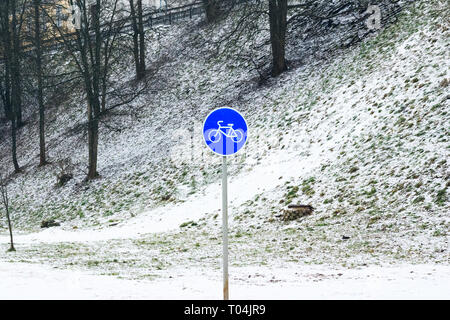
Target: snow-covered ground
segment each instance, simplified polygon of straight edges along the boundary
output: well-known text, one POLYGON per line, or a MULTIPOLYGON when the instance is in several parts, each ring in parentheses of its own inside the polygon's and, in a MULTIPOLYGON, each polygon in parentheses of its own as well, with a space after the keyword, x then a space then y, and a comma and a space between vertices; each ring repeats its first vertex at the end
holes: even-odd
MULTIPOLYGON (((203 144, 200 129, 203 118, 214 106, 231 103, 245 115, 250 126, 249 142, 241 153, 229 160, 231 298, 301 299, 306 298, 344 299, 449 298, 450 252, 450 206, 448 201, 449 171, 448 126, 450 114, 448 101, 449 61, 448 42, 449 28, 443 2, 418 1, 417 8, 406 12, 399 21, 358 46, 338 52, 327 60, 312 60, 259 87, 254 82, 255 72, 247 66, 202 61, 201 49, 193 46, 190 50, 192 57, 181 54, 180 47, 188 45, 193 29, 174 28, 167 31, 159 48, 150 47, 148 52, 175 51, 164 75, 168 87, 142 97, 128 109, 136 108, 137 116, 111 116, 111 125, 121 127, 120 133, 102 126, 99 149, 99 167, 101 178, 89 183, 83 182, 86 151, 80 135, 66 134, 67 124, 81 122, 86 117, 78 105, 81 98, 74 94, 49 124, 49 158, 71 157, 75 165, 74 178, 62 187, 55 187, 55 165, 37 168, 34 124, 24 127, 19 138, 19 155, 25 171, 15 177, 9 186, 17 252, 9 254, 0 249, 0 298, 220 298, 221 286, 220 159, 208 153, 203 144), (282 222, 277 217, 290 201, 311 204, 317 209, 313 215, 296 221, 282 222), (41 230, 38 223, 46 217, 62 221, 62 226, 41 230)), ((5 226, 0 221, 0 246, 6 250, 9 239, 5 226)), ((8 168, 10 161, 5 152, 0 159, 0 168, 8 168)), ((133 68, 122 73, 124 79, 132 78, 133 68)), ((1 150, 8 150, 8 144, 1 142, 1 150)))
MULTIPOLYGON (((356 269, 332 268, 321 266, 308 266, 286 269, 257 268, 253 267, 230 269, 230 299, 261 299, 394 299, 450 299, 450 266, 426 265, 405 265, 393 267, 369 267, 356 269)), ((0 263, 0 273, 2 277, 0 284, 0 299, 175 299, 209 299, 220 300, 222 293, 221 273, 179 268, 163 280, 125 280, 110 276, 94 275, 84 272, 53 269, 49 267, 38 265, 0 263)))
MULTIPOLYGON (((221 183, 212 183, 201 192, 188 196, 182 203, 171 203, 152 209, 143 212, 137 216, 112 227, 99 229, 72 230, 56 228, 43 229, 43 231, 16 235, 16 243, 23 243, 42 242, 46 243, 59 242, 84 242, 126 238, 139 238, 142 234, 164 232, 178 229, 181 224, 187 221, 196 221, 208 214, 217 210, 221 204, 221 183)), ((247 201, 259 193, 270 191, 276 188, 279 184, 278 178, 282 176, 286 179, 293 178, 296 174, 292 171, 292 167, 311 169, 318 165, 314 156, 303 160, 295 156, 286 157, 275 152, 260 165, 253 170, 231 178, 228 185, 229 190, 228 194, 229 202, 232 207, 240 207, 247 201)), ((0 243, 8 242, 8 235, 0 235, 0 243)), ((232 211, 231 217, 235 216, 232 211)))

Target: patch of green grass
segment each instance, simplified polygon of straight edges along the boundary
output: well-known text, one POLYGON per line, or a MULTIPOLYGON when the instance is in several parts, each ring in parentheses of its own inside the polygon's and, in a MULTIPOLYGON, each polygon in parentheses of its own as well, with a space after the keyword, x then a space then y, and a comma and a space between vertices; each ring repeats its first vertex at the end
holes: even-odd
POLYGON ((285 200, 286 204, 288 204, 292 202, 292 200, 298 196, 299 187, 297 186, 289 186, 287 187, 288 191, 285 195, 285 200))
POLYGON ((442 189, 437 192, 435 202, 439 205, 444 205, 447 200, 446 188, 442 189))
POLYGON ((302 193, 308 196, 310 196, 314 194, 315 192, 313 188, 312 189, 312 184, 316 183, 315 182, 315 178, 313 177, 309 177, 311 178, 305 179, 302 183, 302 190, 301 188, 302 193))
POLYGON ((415 204, 423 202, 425 199, 425 197, 423 196, 419 196, 417 197, 413 200, 413 204, 415 204))
POLYGON ((435 232, 434 230, 433 236, 437 237, 445 235, 446 234, 440 231, 441 230, 436 230, 435 232))
POLYGON ((376 189, 373 185, 371 189, 369 190, 371 191, 364 191, 364 193, 367 197, 371 197, 376 193, 376 189))
POLYGON ((353 173, 359 170, 359 168, 357 167, 351 167, 349 171, 349 173, 353 173))
POLYGON ((192 221, 187 221, 189 222, 185 222, 180 225, 180 228, 191 227, 199 225, 196 222, 192 221))

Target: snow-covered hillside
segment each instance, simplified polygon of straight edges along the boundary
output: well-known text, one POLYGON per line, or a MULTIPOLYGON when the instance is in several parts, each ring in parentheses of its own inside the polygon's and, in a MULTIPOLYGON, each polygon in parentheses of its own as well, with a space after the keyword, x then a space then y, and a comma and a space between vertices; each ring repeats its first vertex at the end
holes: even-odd
MULTIPOLYGON (((249 140, 244 150, 229 160, 230 184, 230 270, 258 269, 297 270, 308 264, 313 272, 322 264, 340 269, 370 266, 403 265, 428 264, 436 268, 440 284, 448 284, 450 212, 448 199, 449 173, 449 38, 448 7, 444 1, 420 1, 403 11, 396 22, 357 46, 340 50, 326 59, 307 58, 307 62, 260 86, 250 65, 203 59, 191 25, 160 29, 161 44, 148 49, 152 62, 164 57, 166 61, 158 83, 162 90, 149 93, 109 118, 100 130, 99 161, 100 179, 84 183, 87 148, 81 134, 67 134, 67 127, 84 119, 84 103, 75 92, 67 104, 59 106, 49 127, 49 156, 54 165, 38 168, 37 133, 33 122, 23 129, 19 138, 19 157, 25 172, 15 175, 9 187, 16 235, 16 253, 0 253, 0 261, 40 263, 56 267, 130 279, 165 280, 177 274, 181 265, 198 273, 215 271, 219 274, 221 252, 220 185, 220 158, 209 152, 202 141, 201 127, 204 117, 217 106, 231 105, 244 114, 250 127, 249 140), (290 203, 312 204, 316 209, 313 215, 291 222, 282 222, 277 216, 290 203), (56 160, 68 158, 75 164, 75 178, 62 187, 56 186, 56 160), (40 220, 54 218, 63 222, 61 226, 40 231, 40 220)), ((0 168, 10 168, 9 145, 2 142, 0 168)), ((0 222, 0 243, 7 244, 6 223, 0 222)), ((242 270, 233 280, 240 284, 248 272, 242 270)), ((133 70, 130 66, 123 75, 123 82, 131 79, 133 70)), ((200 29, 196 35, 201 38, 208 31, 200 29)))

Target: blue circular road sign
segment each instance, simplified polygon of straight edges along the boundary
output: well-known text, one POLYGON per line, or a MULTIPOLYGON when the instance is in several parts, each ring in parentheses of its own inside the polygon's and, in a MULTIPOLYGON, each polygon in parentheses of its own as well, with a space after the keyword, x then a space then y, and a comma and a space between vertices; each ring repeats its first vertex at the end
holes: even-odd
POLYGON ((243 116, 237 111, 231 108, 225 107, 214 110, 210 113, 205 120, 203 127, 203 135, 206 145, 216 154, 225 156, 234 154, 240 150, 245 144, 247 140, 247 124, 243 116))

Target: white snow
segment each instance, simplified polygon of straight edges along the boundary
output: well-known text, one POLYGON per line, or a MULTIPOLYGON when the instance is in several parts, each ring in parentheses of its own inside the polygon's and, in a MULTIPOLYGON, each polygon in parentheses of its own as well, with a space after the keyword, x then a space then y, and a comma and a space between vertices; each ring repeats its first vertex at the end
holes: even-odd
MULTIPOLYGON (((114 118, 124 129, 120 134, 103 128, 99 148, 101 178, 90 183, 82 183, 86 153, 77 136, 65 136, 67 123, 78 123, 86 116, 78 108, 67 108, 50 125, 51 156, 65 155, 76 163, 78 170, 74 179, 62 188, 54 187, 53 167, 36 168, 35 133, 21 134, 20 159, 26 164, 24 173, 16 176, 10 185, 17 253, 0 253, 0 298, 54 299, 221 299, 221 273, 217 262, 220 250, 220 220, 213 217, 221 209, 220 160, 205 150, 200 134, 195 134, 193 147, 187 137, 201 126, 200 120, 220 101, 237 101, 251 126, 249 141, 243 152, 229 160, 230 240, 231 262, 238 265, 230 268, 232 299, 448 299, 450 295, 450 270, 449 205, 447 200, 436 201, 437 192, 448 189, 448 139, 445 135, 449 114, 447 92, 438 84, 449 76, 445 29, 428 16, 428 21, 403 38, 391 30, 365 45, 374 47, 363 55, 363 48, 353 48, 327 61, 308 64, 282 75, 267 86, 241 93, 234 85, 251 79, 243 66, 209 65, 200 60, 180 58, 168 67, 168 87, 154 95, 144 96, 131 107, 146 106, 137 118, 114 118), (299 190, 292 201, 311 203, 318 210, 306 219, 285 223, 273 218, 286 205, 286 193, 295 186, 299 190), (30 233, 19 228, 38 228, 40 219, 51 217, 64 219, 62 226, 30 233), (180 228, 181 224, 190 221, 199 222, 195 227, 180 228), (302 187, 311 187, 315 192, 303 192, 302 187), (153 280, 140 280, 154 274, 158 276, 153 280), (172 200, 160 200, 169 192, 172 200), (316 181, 311 185, 305 184, 309 177, 316 181), (351 237, 348 241, 341 240, 344 234, 351 237), (177 144, 178 137, 186 143, 177 144)), ((175 42, 183 31, 168 30, 163 44, 168 48, 184 44, 175 42)), ((6 249, 10 238, 0 223, 0 245, 6 249)), ((7 169, 11 159, 2 154, 1 167, 7 169)), ((124 80, 132 77, 133 69, 124 72, 124 80)), ((76 104, 83 98, 74 95, 72 103, 76 104)), ((6 143, 1 143, 2 150, 8 150, 6 143)))
MULTIPOLYGON (((411 299, 450 299, 450 266, 424 265, 403 265, 392 267, 370 267, 358 269, 339 269, 322 266, 303 266, 296 268, 285 269, 257 268, 253 267, 230 269, 230 299, 411 299)), ((169 299, 174 300, 189 299, 221 299, 222 289, 221 272, 205 272, 193 269, 186 270, 178 269, 162 280, 125 280, 110 276, 94 275, 84 272, 68 270, 59 270, 39 265, 21 264, 12 264, 1 262, 0 267, 1 280, 0 285, 0 299, 169 299)))

